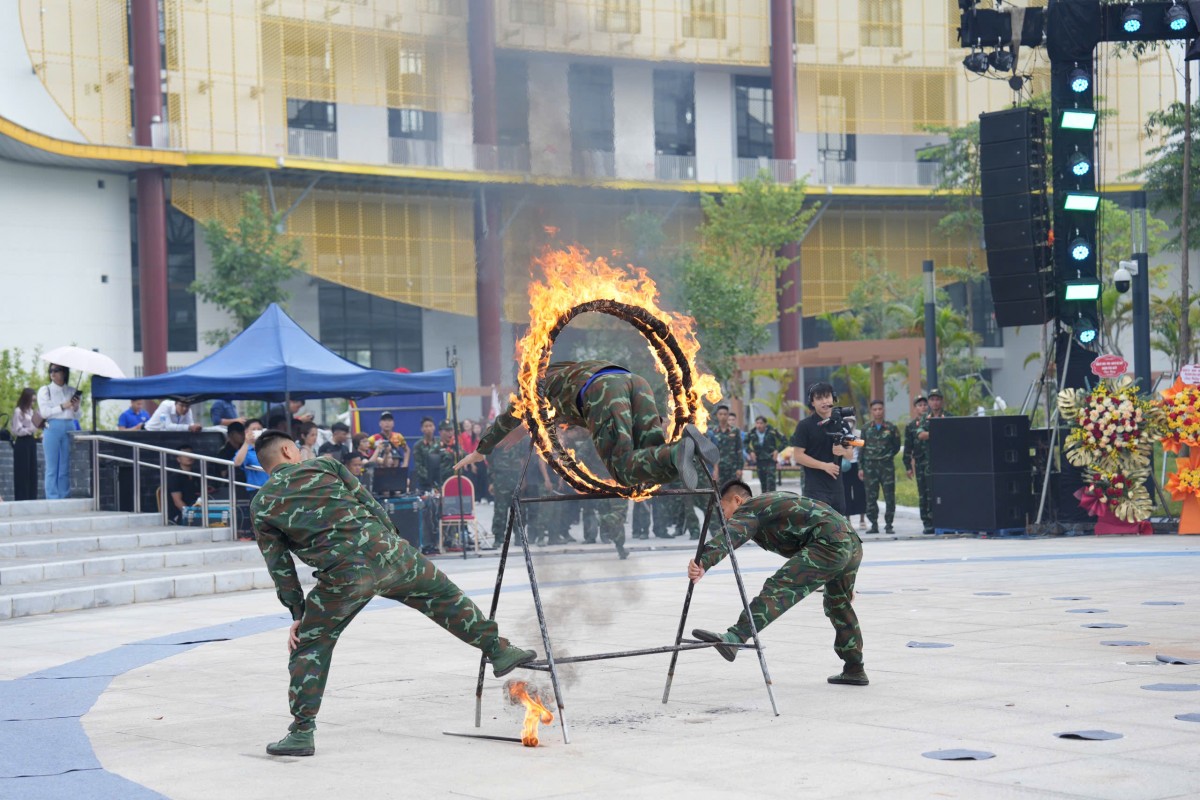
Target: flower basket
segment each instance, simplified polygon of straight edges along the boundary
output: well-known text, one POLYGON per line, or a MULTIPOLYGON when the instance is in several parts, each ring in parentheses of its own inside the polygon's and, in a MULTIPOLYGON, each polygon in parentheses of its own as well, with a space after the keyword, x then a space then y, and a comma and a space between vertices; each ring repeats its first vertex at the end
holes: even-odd
POLYGON ((1131 476, 1120 474, 1093 473, 1089 478, 1088 484, 1074 493, 1082 509, 1096 518, 1095 535, 1116 534, 1129 534, 1150 535, 1153 531, 1148 519, 1125 521, 1115 511, 1123 504, 1135 504, 1143 501, 1140 494, 1147 494, 1145 501, 1149 502, 1145 484, 1147 476, 1141 473, 1131 476), (1136 501, 1132 499, 1134 495, 1139 495, 1136 501))
POLYGON ((1182 509, 1178 534, 1200 534, 1200 454, 1189 455, 1176 458, 1175 472, 1170 475, 1166 487, 1173 499, 1182 500, 1182 509))

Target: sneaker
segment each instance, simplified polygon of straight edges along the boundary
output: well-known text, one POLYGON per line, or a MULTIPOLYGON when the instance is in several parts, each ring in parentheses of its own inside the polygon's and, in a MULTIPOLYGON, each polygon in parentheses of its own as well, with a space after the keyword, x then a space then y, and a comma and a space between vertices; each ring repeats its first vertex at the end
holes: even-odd
POLYGON ((273 756, 311 756, 315 754, 314 731, 292 731, 279 741, 267 745, 266 752, 273 756))
POLYGON ((693 424, 687 424, 684 429, 684 436, 691 439, 695 445, 696 452, 709 468, 715 467, 719 459, 719 451, 716 445, 693 424))
POLYGON ((522 665, 535 660, 538 655, 533 651, 525 650, 512 645, 508 645, 490 658, 493 665, 493 673, 496 678, 503 677, 522 665))
MULTIPOLYGON (((705 642, 715 642, 733 644, 740 644, 741 640, 734 634, 727 632, 723 634, 719 634, 709 631, 701 629, 693 629, 692 634, 695 638, 705 642)), ((739 648, 723 646, 719 644, 714 648, 726 661, 733 662, 735 659, 739 648)))
POLYGON ((869 685, 869 680, 865 672, 853 672, 851 673, 844 672, 827 677, 827 682, 831 684, 843 685, 864 686, 869 685))
POLYGON ((695 490, 698 484, 698 476, 694 459, 696 448, 695 442, 689 437, 685 436, 676 446, 674 457, 674 464, 681 482, 686 489, 695 490))

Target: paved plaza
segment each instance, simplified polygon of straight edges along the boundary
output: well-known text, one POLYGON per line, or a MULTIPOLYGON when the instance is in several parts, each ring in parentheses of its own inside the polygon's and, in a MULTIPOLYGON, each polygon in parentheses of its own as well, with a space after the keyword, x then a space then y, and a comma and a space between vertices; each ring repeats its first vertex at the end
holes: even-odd
MULTIPOLYGON (((879 798, 1008 797, 1151 798, 1200 797, 1200 723, 1175 718, 1200 712, 1200 691, 1161 691, 1148 686, 1200 689, 1200 666, 1164 664, 1157 656, 1200 660, 1200 539, 1158 536, 998 540, 868 537, 856 605, 863 626, 870 687, 830 686, 824 679, 839 669, 819 595, 808 599, 767 630, 762 639, 782 715, 774 716, 752 651, 729 664, 709 650, 682 653, 669 704, 661 703, 668 656, 587 663, 567 668, 564 695, 572 742, 564 744, 559 722, 543 728, 540 748, 444 736, 443 731, 473 732, 477 656, 412 610, 378 600, 348 628, 337 649, 312 759, 271 759, 262 749, 286 730, 286 619, 272 591, 256 591, 11 620, 0 624, 0 706, 9 722, 0 725, 1 798, 267 798, 339 796, 356 798, 811 797, 879 798), (937 761, 922 754, 949 749, 988 751, 995 757, 979 761, 937 761), (1102 729, 1122 736, 1105 742, 1055 738, 1056 732, 1102 729)), ((686 585, 687 543, 648 541, 622 562, 609 549, 539 554, 536 563, 557 652, 577 654, 663 645, 673 641, 686 585)), ((722 629, 734 621, 740 606, 728 561, 698 585, 687 625, 722 629)), ((498 616, 504 633, 541 652, 523 561, 511 560, 498 616)), ((498 563, 493 556, 438 563, 486 608, 498 563)), ((518 736, 521 716, 489 673, 483 700, 483 733, 518 736)), ((781 561, 751 545, 739 553, 752 592, 781 561)), ((525 673, 548 692, 545 673, 525 673)))

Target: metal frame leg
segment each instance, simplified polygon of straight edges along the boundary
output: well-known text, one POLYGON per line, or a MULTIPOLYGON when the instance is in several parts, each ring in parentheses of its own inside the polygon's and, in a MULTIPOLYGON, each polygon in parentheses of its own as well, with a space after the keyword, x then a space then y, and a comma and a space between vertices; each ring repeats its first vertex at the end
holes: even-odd
MULTIPOLYGON (((516 507, 517 503, 515 496, 508 509, 508 515, 502 549, 500 556, 494 592, 489 613, 489 620, 494 620, 497 611, 506 565, 514 522, 518 511, 516 507)), ((476 692, 475 727, 481 727, 482 703, 483 689, 487 659, 486 654, 481 653, 476 692)))

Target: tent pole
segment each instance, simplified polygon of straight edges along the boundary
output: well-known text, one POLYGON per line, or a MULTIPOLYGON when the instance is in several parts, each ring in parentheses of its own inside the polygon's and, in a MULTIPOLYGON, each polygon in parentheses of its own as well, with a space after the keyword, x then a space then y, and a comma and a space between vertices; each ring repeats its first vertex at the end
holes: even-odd
POLYGON ((285 397, 283 407, 287 428, 287 435, 292 436, 293 424, 292 414, 290 410, 290 392, 285 390, 285 397))

